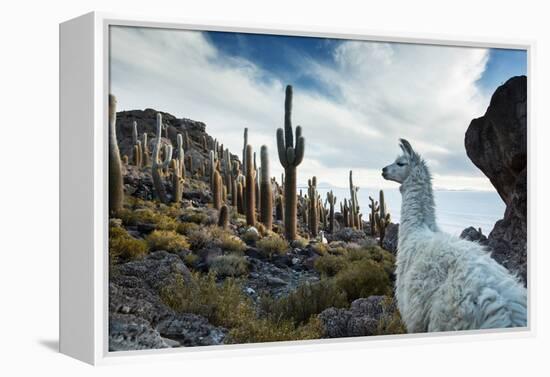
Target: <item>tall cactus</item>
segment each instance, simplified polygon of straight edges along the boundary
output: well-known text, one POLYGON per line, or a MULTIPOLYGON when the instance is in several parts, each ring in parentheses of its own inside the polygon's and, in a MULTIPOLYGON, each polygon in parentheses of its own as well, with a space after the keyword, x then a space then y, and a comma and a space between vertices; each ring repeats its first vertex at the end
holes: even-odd
POLYGON ((218 226, 224 228, 222 229, 227 229, 229 224, 229 209, 227 205, 222 205, 219 211, 218 224, 218 226))
POLYGON ((292 97, 293 95, 292 86, 288 85, 286 88, 285 99, 285 106, 284 129, 279 128, 277 131, 277 143, 279 160, 285 171, 284 182, 285 191, 284 195, 285 199, 285 219, 284 223, 285 229, 285 235, 288 240, 292 241, 296 239, 297 221, 297 208, 296 181, 297 179, 296 168, 303 161, 305 145, 305 138, 301 136, 302 130, 300 126, 296 127, 295 145, 291 119, 292 111, 292 97))
POLYGON ((379 233, 379 245, 382 246, 386 231, 387 226, 391 223, 391 215, 387 212, 386 203, 385 203, 383 190, 380 190, 379 197, 379 207, 380 209, 379 214, 376 218, 377 226, 379 233))
POLYGON ((183 180, 184 178, 185 180, 185 155, 183 145, 183 137, 179 132, 177 135, 177 154, 179 169, 179 174, 183 180))
POLYGON ((172 202, 177 203, 181 202, 183 191, 183 179, 181 175, 180 161, 172 158, 170 165, 172 172, 172 202))
POLYGON ((213 202, 213 207, 218 210, 221 208, 222 202, 222 194, 223 186, 221 177, 218 171, 216 170, 215 169, 213 176, 213 184, 212 188, 213 202))
POLYGON ((142 141, 141 145, 142 149, 142 163, 143 167, 145 167, 149 166, 150 162, 150 158, 148 146, 148 135, 145 131, 142 135, 142 141))
POLYGON ((239 214, 244 214, 245 210, 244 209, 244 200, 243 187, 242 182, 238 182, 237 185, 237 210, 239 214))
POLYGON ((245 205, 246 217, 247 225, 251 226, 255 226, 255 187, 256 189, 255 180, 255 173, 254 168, 252 162, 251 164, 253 153, 251 145, 247 145, 246 152, 246 160, 247 160, 245 177, 246 181, 245 192, 245 199, 246 207, 245 205))
POLYGON ((161 136, 162 132, 162 117, 161 113, 157 113, 156 136, 152 159, 152 175, 154 187, 157 197, 162 203, 168 203, 168 199, 167 196, 162 179, 161 173, 162 165, 160 165, 161 136))
POLYGON ((380 208, 377 201, 376 201, 371 197, 369 195, 369 199, 371 203, 370 205, 369 203, 370 212, 369 216, 370 232, 372 237, 376 237, 377 229, 376 224, 377 222, 376 217, 379 213, 380 208))
POLYGON ((349 176, 350 200, 350 227, 355 228, 357 224, 356 225, 357 204, 355 199, 356 197, 356 192, 355 187, 353 184, 353 173, 350 169, 349 176))
POLYGON ((317 185, 317 180, 315 176, 308 181, 309 212, 308 216, 309 220, 309 230, 312 236, 315 237, 318 235, 319 225, 319 212, 316 187, 317 185))
POLYGON ((332 189, 331 191, 327 193, 327 201, 329 205, 330 210, 329 211, 329 231, 330 233, 334 233, 334 222, 335 214, 334 207, 336 203, 337 197, 334 195, 332 189))
POLYGON ((109 95, 109 210, 112 215, 122 209, 124 196, 121 158, 116 135, 116 97, 113 95, 109 95))
POLYGON ((261 172, 260 177, 261 181, 260 186, 260 194, 261 198, 260 213, 261 213, 260 220, 263 223, 267 230, 272 230, 272 190, 270 177, 269 160, 268 149, 266 145, 262 145, 260 153, 261 161, 261 172))

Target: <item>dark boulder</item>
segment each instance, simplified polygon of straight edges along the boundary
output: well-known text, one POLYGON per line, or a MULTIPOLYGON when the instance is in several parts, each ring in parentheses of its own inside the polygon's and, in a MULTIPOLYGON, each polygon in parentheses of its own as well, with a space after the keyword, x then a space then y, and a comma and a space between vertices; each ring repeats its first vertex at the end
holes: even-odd
POLYGON ((488 177, 506 205, 506 209, 503 219, 498 221, 488 238, 488 245, 492 252, 493 258, 513 272, 518 274, 526 283, 527 265, 527 77, 519 76, 510 79, 495 91, 485 115, 472 121, 465 135, 465 145, 468 156, 477 167, 488 177))

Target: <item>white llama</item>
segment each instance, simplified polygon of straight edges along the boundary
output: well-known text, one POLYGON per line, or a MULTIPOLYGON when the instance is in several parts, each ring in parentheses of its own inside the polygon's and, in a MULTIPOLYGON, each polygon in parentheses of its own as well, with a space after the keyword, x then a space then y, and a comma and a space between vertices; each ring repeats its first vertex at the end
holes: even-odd
POLYGON ((430 173, 425 161, 412 148, 408 141, 400 138, 400 144, 403 154, 392 164, 383 168, 382 175, 385 179, 401 183, 402 202, 396 265, 396 297, 399 310, 409 333, 515 327, 525 327, 527 323, 527 295, 526 290, 516 277, 490 257, 489 253, 478 243, 460 239, 442 232, 438 228, 435 217, 435 207, 430 173))

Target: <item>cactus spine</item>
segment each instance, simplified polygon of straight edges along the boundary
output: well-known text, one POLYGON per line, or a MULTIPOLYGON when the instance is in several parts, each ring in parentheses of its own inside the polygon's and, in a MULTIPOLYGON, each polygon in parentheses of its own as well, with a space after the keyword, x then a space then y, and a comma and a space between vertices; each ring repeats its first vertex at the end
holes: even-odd
POLYGON ((123 188, 122 165, 116 134, 116 99, 114 95, 109 95, 109 211, 113 214, 122 209, 124 196, 123 188))
POLYGON ((285 113, 284 130, 280 128, 277 131, 277 143, 279 160, 285 171, 284 176, 285 216, 284 227, 285 225, 285 235, 288 240, 292 241, 296 239, 297 217, 296 173, 296 168, 302 161, 304 156, 305 140, 302 136, 302 130, 300 126, 296 127, 296 144, 294 144, 294 138, 291 119, 292 107, 292 86, 288 85, 286 88, 285 99, 285 113))
POLYGON ((268 149, 266 145, 262 145, 260 153, 261 163, 261 169, 260 180, 261 178, 260 189, 261 202, 260 209, 261 216, 260 220, 265 226, 267 230, 272 230, 272 190, 270 177, 269 160, 268 149))
POLYGON ((168 201, 167 196, 162 179, 161 172, 162 167, 163 166, 159 165, 160 159, 161 140, 162 126, 162 115, 159 113, 157 113, 157 124, 156 126, 157 130, 155 143, 153 151, 152 162, 152 175, 154 187, 157 197, 161 202, 166 204, 168 201))
POLYGON ((245 205, 247 225, 251 226, 255 226, 255 187, 256 189, 255 180, 255 173, 252 162, 251 164, 253 154, 251 145, 247 145, 246 152, 246 158, 247 160, 245 178, 246 179, 245 186, 245 199, 246 207, 245 205))
POLYGON ((334 222, 335 214, 334 207, 336 203, 337 198, 338 197, 334 196, 332 189, 331 191, 327 193, 327 201, 330 207, 329 214, 329 231, 330 233, 334 233, 334 222))
POLYGON ((218 224, 218 226, 224 228, 222 229, 227 229, 229 224, 229 209, 227 205, 222 205, 219 211, 218 224))

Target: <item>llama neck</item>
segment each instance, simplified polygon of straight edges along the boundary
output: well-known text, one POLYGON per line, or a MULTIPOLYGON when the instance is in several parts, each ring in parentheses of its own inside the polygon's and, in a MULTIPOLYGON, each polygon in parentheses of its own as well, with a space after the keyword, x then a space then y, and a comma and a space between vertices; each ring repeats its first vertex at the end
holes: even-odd
POLYGON ((400 238, 418 230, 422 228, 426 228, 434 231, 438 230, 436 223, 435 212, 435 204, 433 194, 431 179, 431 175, 425 163, 422 160, 411 172, 409 176, 403 183, 400 188, 402 195, 402 201, 400 225, 400 238))

